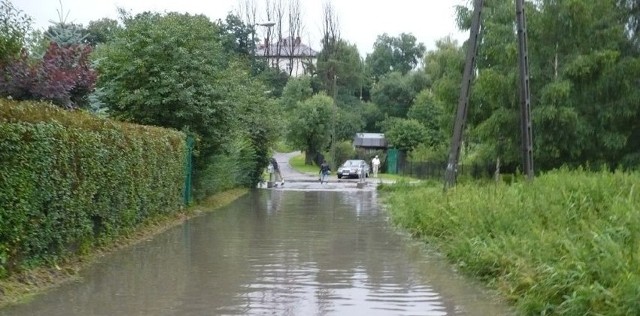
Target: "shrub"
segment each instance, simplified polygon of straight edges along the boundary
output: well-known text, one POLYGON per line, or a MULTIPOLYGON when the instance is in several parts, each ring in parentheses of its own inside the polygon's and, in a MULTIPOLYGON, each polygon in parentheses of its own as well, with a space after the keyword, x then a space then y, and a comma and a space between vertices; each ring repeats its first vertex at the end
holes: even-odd
POLYGON ((129 231, 148 218, 177 211, 182 207, 185 172, 185 134, 173 130, 115 122, 98 118, 81 111, 65 111, 46 103, 18 102, 0 99, 0 276, 25 267, 35 266, 47 261, 54 261, 70 253, 79 253, 129 231))

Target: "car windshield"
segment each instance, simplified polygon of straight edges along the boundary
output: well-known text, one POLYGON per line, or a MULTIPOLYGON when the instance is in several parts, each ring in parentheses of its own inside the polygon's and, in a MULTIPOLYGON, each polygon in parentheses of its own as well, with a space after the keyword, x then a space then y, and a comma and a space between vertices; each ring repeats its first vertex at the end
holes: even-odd
POLYGON ((342 165, 345 167, 356 167, 360 166, 360 164, 364 163, 361 160, 348 160, 342 165))

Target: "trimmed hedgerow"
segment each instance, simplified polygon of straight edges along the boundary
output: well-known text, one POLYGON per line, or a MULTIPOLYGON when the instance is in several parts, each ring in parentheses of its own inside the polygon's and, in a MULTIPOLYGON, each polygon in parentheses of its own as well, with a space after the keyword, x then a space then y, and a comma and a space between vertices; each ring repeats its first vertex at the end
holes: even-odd
POLYGON ((15 101, 0 99, 0 277, 25 267, 31 267, 63 257, 70 253, 80 253, 130 231, 147 218, 178 211, 182 207, 185 172, 185 134, 172 130, 117 122, 99 118, 81 111, 68 112, 45 103, 15 101))

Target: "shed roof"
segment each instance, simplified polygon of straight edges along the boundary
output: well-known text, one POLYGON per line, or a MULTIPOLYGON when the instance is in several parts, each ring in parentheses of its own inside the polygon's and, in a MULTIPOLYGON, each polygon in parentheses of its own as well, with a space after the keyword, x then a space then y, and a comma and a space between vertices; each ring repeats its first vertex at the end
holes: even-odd
POLYGON ((383 133, 356 133, 354 140, 354 146, 359 147, 373 147, 384 148, 388 147, 388 144, 383 133))

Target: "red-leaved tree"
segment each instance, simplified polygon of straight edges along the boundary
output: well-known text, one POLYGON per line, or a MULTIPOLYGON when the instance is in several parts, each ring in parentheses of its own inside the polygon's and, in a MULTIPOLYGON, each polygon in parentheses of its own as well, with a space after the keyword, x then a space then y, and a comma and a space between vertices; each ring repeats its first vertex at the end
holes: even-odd
POLYGON ((29 58, 28 54, 24 51, 18 57, 11 60, 4 65, 0 65, 3 73, 0 77, 0 96, 9 97, 20 100, 46 100, 65 108, 87 107, 88 103, 87 97, 93 91, 97 77, 96 71, 90 65, 89 56, 92 50, 90 45, 77 45, 61 46, 54 42, 51 42, 45 54, 41 60, 34 61, 29 58))

